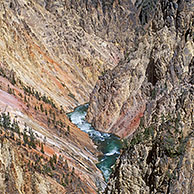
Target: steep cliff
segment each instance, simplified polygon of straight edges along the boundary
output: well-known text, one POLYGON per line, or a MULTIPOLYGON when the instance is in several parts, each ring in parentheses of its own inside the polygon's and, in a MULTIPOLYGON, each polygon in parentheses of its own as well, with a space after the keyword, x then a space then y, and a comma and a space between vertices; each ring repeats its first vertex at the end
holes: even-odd
POLYGON ((65 113, 71 111, 78 105, 88 102, 91 93, 87 119, 97 129, 115 134, 126 139, 122 155, 118 160, 105 192, 110 193, 176 193, 193 193, 193 116, 194 50, 194 4, 193 0, 88 0, 27 0, 0 0, 0 128, 1 139, 0 156, 0 190, 3 194, 16 193, 96 193, 105 186, 102 175, 96 166, 98 152, 88 136, 82 132, 70 122, 65 113))
POLYGON ((194 175, 193 170, 194 159, 193 157, 194 151, 193 147, 194 143, 194 125, 193 114, 194 106, 193 98, 194 90, 191 86, 183 84, 167 94, 167 88, 164 96, 157 100, 153 100, 148 105, 149 108, 145 111, 144 119, 141 120, 141 123, 135 134, 125 141, 125 147, 123 152, 118 160, 113 173, 110 179, 105 193, 134 193, 132 194, 141 193, 187 193, 189 194, 194 192, 194 184, 193 179, 194 175))
MULTIPOLYGON (((138 22, 136 22, 136 27, 128 23, 127 30, 127 36, 120 36, 127 26, 121 26, 117 35, 122 41, 130 40, 124 47, 125 59, 120 61, 118 65, 111 70, 106 72, 105 75, 100 77, 91 95, 90 104, 87 117, 88 121, 92 123, 97 129, 115 133, 121 137, 126 137, 133 133, 138 126, 146 105, 150 100, 150 92, 157 96, 157 100, 162 96, 155 92, 155 88, 166 85, 167 90, 171 91, 183 82, 189 82, 189 75, 192 74, 191 62, 193 57, 193 1, 150 1, 146 0, 139 4, 137 0, 135 4, 138 11, 138 22), (149 94, 143 94, 145 89, 149 94)), ((122 12, 124 16, 128 14, 128 10, 125 6, 122 12)))
MULTIPOLYGON (((193 172, 194 118, 194 86, 193 73, 194 63, 194 1, 173 1, 159 0, 153 1, 145 0, 143 1, 133 1, 134 5, 138 11, 137 13, 138 21, 136 24, 136 28, 132 25, 128 25, 128 38, 131 42, 124 47, 125 59, 120 61, 118 65, 100 77, 91 95, 89 108, 87 118, 96 128, 100 130, 114 133, 123 138, 125 146, 122 153, 115 166, 114 171, 110 179, 105 193, 146 193, 187 193, 189 194, 194 192, 193 172)), ((127 36, 120 37, 120 31, 124 31, 124 26, 119 29, 118 37, 121 39, 121 45, 127 36)), ((123 15, 127 15, 128 7, 122 7, 123 15)))
POLYGON ((70 122, 62 109, 57 108, 55 104, 46 96, 42 96, 37 92, 32 91, 31 88, 19 89, 16 82, 13 86, 8 79, 1 77, 0 102, 0 136, 1 142, 0 153, 0 170, 1 182, 0 193, 4 194, 15 193, 97 193, 100 187, 104 187, 105 184, 101 173, 96 167, 98 151, 86 133, 83 132, 70 122))
POLYGON ((28 1, 22 0, 13 0, 7 1, 1 0, 0 3, 0 38, 0 61, 1 65, 15 72, 16 77, 22 80, 24 84, 35 88, 42 93, 52 97, 59 105, 63 105, 66 111, 73 110, 72 108, 79 104, 83 104, 89 100, 89 95, 93 88, 99 75, 107 69, 114 67, 118 61, 117 57, 121 57, 116 46, 112 43, 106 41, 92 33, 88 33, 82 26, 82 20, 87 20, 91 13, 84 19, 82 13, 87 13, 86 6, 86 2, 82 3, 82 1, 78 2, 81 7, 75 7, 76 2, 66 1, 52 1, 32 0, 28 1))

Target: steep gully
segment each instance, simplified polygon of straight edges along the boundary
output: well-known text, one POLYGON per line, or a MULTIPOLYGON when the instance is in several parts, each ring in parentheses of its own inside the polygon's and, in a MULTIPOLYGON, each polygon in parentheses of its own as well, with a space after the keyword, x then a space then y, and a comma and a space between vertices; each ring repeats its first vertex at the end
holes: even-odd
POLYGON ((97 163, 97 167, 101 170, 106 181, 108 181, 110 175, 112 171, 112 167, 115 163, 117 158, 120 154, 120 150, 122 146, 122 144, 119 138, 113 134, 101 132, 96 130, 92 126, 92 125, 85 120, 86 115, 88 107, 88 104, 86 104, 75 108, 76 109, 72 112, 68 114, 68 115, 72 123, 74 123, 79 128, 83 131, 89 134, 89 136, 97 146, 98 150, 102 152, 102 153, 103 154, 98 157, 99 161, 99 163, 97 163))

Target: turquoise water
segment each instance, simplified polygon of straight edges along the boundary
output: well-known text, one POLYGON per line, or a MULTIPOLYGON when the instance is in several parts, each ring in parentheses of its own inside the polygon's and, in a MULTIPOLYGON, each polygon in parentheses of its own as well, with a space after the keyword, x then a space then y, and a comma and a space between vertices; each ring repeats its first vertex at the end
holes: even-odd
POLYGON ((72 122, 73 123, 83 131, 89 134, 90 137, 97 146, 98 150, 102 152, 102 155, 98 158, 99 162, 96 166, 101 170, 106 181, 108 181, 110 175, 112 171, 111 167, 115 164, 116 160, 120 153, 120 150, 122 145, 120 139, 116 136, 112 134, 106 133, 101 132, 94 129, 91 125, 91 124, 86 121, 85 120, 86 113, 88 108, 88 104, 77 107, 74 111, 74 112, 69 113, 68 116, 72 122))

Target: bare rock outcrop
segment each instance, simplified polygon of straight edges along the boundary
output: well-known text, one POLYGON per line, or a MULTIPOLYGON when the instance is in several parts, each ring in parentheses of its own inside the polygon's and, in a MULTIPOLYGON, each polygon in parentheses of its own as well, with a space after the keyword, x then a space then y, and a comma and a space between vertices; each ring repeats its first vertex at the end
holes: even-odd
MULTIPOLYGON (((125 59, 120 61, 116 67, 106 72, 105 75, 100 77, 91 95, 89 108, 87 118, 97 129, 108 132, 112 132, 121 137, 127 137, 133 133, 138 126, 144 111, 148 106, 151 96, 156 96, 157 100, 162 96, 155 91, 155 87, 165 83, 168 90, 172 90, 183 82, 190 82, 192 72, 191 67, 194 54, 193 31, 193 10, 194 6, 192 1, 147 1, 140 2, 140 5, 138 0, 134 5, 138 11, 138 19, 136 23, 136 28, 132 25, 128 25, 128 36, 121 37, 126 40, 126 37, 131 40, 125 48, 125 59)), ((128 14, 125 9, 122 14, 128 14)), ((124 26, 119 29, 122 31, 124 26)), ((120 33, 117 34, 120 37, 120 33)))
POLYGON ((133 136, 124 141, 125 147, 123 152, 117 162, 113 173, 110 179, 105 193, 131 193, 135 194, 142 193, 146 194, 151 193, 186 193, 188 194, 193 193, 194 189, 193 176, 194 176, 193 169, 193 160, 194 130, 193 132, 194 124, 193 118, 194 98, 194 88, 186 84, 184 84, 174 89, 168 94, 164 94, 163 97, 158 100, 153 100, 149 105, 149 112, 145 111, 144 116, 139 127, 133 136))
POLYGON ((117 193, 130 194, 140 194, 185 193, 189 194, 194 192, 193 171, 194 119, 194 95, 193 78, 194 56, 194 1, 171 1, 159 0, 153 1, 145 0, 143 1, 133 1, 138 11, 139 21, 136 30, 132 27, 128 26, 131 30, 129 37, 133 42, 127 49, 125 53, 125 59, 119 62, 117 66, 111 70, 106 72, 104 76, 100 77, 91 95, 87 118, 96 128, 103 131, 112 132, 125 139, 123 151, 115 166, 107 187, 105 193, 110 194, 117 193))
POLYGON ((123 56, 118 47, 112 43, 95 35, 94 30, 84 29, 87 27, 82 23, 87 23, 90 18, 90 22, 86 25, 90 26, 92 18, 92 11, 87 11, 88 7, 86 2, 78 1, 52 1, 32 0, 28 1, 20 0, 7 0, 9 1, 0 0, 0 16, 1 20, 0 25, 0 64, 14 72, 16 77, 21 80, 26 85, 35 88, 42 93, 53 98, 58 105, 63 105, 66 111, 73 110, 76 106, 84 103, 89 100, 89 95, 93 88, 98 78, 105 70, 113 68, 123 56))

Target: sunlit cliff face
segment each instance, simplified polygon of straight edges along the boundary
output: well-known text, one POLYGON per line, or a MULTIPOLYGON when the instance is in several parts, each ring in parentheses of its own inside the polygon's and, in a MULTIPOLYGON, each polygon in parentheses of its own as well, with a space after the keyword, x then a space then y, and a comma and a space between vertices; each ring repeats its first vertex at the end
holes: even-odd
POLYGON ((99 76, 106 70, 114 67, 118 62, 118 60, 121 56, 117 46, 95 35, 94 30, 88 32, 81 26, 82 15, 81 7, 77 10, 66 2, 56 1, 44 3, 41 1, 2 1, 0 6, 1 14, 0 46, 1 52, 0 62, 2 66, 14 71, 16 75, 22 82, 31 87, 35 87, 39 91, 48 96, 52 96, 59 105, 63 104, 66 111, 70 110, 77 105, 85 103, 89 100, 89 95, 93 88, 99 76))
POLYGON ((19 192, 54 193, 52 192, 63 193, 74 191, 79 192, 81 186, 84 192, 95 193, 98 189, 95 182, 98 181, 98 185, 105 185, 100 171, 96 167, 98 152, 89 138, 87 134, 81 131, 74 125, 70 122, 63 110, 58 107, 48 98, 22 88, 16 83, 12 84, 8 79, 1 77, 0 104, 0 133, 1 147, 0 151, 1 173, 2 178, 0 181, 1 185, 0 190, 3 194, 6 190, 9 194, 13 189, 19 192), (40 189, 37 182, 41 182, 42 186, 40 189), (3 175, 9 173, 9 178, 3 175))
MULTIPOLYGON (((0 84, 1 88, 0 93, 0 107, 1 113, 5 113, 6 118, 10 119, 9 127, 2 124, 2 139, 8 138, 11 143, 10 148, 16 147, 13 154, 18 153, 22 157, 17 159, 18 163, 22 162, 21 158, 25 158, 22 167, 26 165, 29 172, 36 171, 44 182, 43 174, 50 177, 52 187, 53 184, 59 185, 61 189, 57 190, 57 187, 45 189, 45 193, 63 193, 73 191, 79 193, 94 193, 98 191, 97 185, 104 188, 104 180, 102 175, 96 166, 98 152, 88 135, 81 131, 70 122, 65 113, 71 111, 78 105, 85 103, 89 101, 89 95, 95 85, 99 75, 103 74, 107 69, 111 69, 118 64, 120 58, 122 58, 122 53, 116 44, 109 42, 95 34, 95 29, 91 30, 84 29, 82 13, 90 15, 86 9, 85 3, 79 2, 81 6, 76 7, 72 6, 66 1, 25 1, 21 0, 17 1, 9 0, 11 1, 0 1, 0 84), (13 123, 19 126, 19 131, 12 127, 13 123), (53 158, 56 154, 57 162, 53 164, 53 158), (35 138, 35 145, 32 141, 31 137, 35 138), (32 152, 28 144, 33 145, 32 152)), ((21 174, 24 174, 20 182, 13 186, 10 182, 4 185, 9 185, 19 192, 27 192, 23 188, 27 183, 23 181, 26 175, 22 168, 21 174)), ((28 192, 42 193, 43 190, 33 188, 28 192)), ((9 179, 14 182, 16 177, 22 176, 17 173, 9 179)), ((2 187, 2 192, 5 192, 8 186, 2 187)), ((2 185, 8 179, 2 178, 2 185)), ((28 184, 31 187, 32 182, 30 178, 28 184)), ((7 161, 3 161, 4 165, 7 166, 7 161)), ((16 162, 14 169, 19 167, 16 162)), ((4 173, 6 168, 2 168, 4 173)), ((13 169, 9 169, 10 174, 13 169)))

